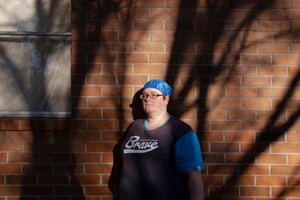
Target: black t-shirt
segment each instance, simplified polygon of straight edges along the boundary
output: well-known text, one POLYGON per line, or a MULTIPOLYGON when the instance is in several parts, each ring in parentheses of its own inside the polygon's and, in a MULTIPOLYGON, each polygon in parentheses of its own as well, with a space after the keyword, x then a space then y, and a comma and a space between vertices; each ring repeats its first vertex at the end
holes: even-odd
POLYGON ((192 129, 186 124, 180 120, 172 117, 163 125, 155 130, 145 130, 143 120, 137 120, 127 129, 125 138, 121 149, 122 165, 119 189, 120 199, 123 200, 189 200, 186 176, 183 172, 178 171, 174 155, 174 145, 182 136, 192 131, 192 129))

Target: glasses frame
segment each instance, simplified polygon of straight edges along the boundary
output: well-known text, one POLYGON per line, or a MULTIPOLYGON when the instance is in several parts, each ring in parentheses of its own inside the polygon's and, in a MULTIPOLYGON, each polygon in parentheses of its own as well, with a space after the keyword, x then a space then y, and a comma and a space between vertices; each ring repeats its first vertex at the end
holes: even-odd
POLYGON ((164 96, 162 97, 166 96, 162 94, 142 94, 138 97, 142 100, 148 99, 148 97, 151 99, 156 99, 160 96, 164 96))

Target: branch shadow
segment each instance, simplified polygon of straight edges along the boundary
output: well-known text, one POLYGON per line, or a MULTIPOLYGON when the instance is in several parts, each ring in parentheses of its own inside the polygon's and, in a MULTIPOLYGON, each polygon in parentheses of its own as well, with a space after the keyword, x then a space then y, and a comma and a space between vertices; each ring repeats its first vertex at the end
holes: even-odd
MULTIPOLYGON (((259 132, 258 137, 253 143, 252 147, 248 150, 245 154, 236 164, 237 168, 227 180, 225 185, 218 190, 217 190, 206 199, 210 200, 214 200, 229 193, 228 190, 230 190, 226 185, 233 186, 237 184, 239 177, 236 175, 243 175, 250 166, 255 162, 256 158, 268 148, 271 144, 275 142, 281 137, 296 123, 299 118, 300 114, 300 106, 291 114, 286 122, 281 124, 277 125, 277 120, 285 113, 284 109, 287 105, 289 100, 292 96, 296 88, 300 81, 300 69, 294 77, 290 84, 288 89, 286 93, 277 106, 274 112, 270 117, 264 128, 259 132)), ((281 197, 291 189, 283 187, 280 193, 277 197, 281 197)))
MULTIPOLYGON (((190 73, 181 85, 184 86, 178 92, 177 96, 180 97, 172 101, 171 108, 172 112, 179 118, 190 108, 197 107, 198 112, 197 117, 198 121, 197 130, 200 141, 207 135, 204 127, 209 109, 207 106, 207 98, 210 87, 217 79, 219 75, 229 74, 235 71, 239 57, 238 52, 232 62, 232 67, 223 67, 230 54, 230 46, 238 37, 239 31, 235 31, 226 42, 229 51, 224 51, 215 64, 213 62, 213 58, 206 57, 209 55, 214 55, 214 50, 216 43, 212 42, 211 37, 216 41, 227 33, 224 32, 225 24, 220 24, 213 30, 205 30, 207 25, 201 22, 201 17, 198 16, 196 2, 192 1, 180 1, 180 8, 178 16, 178 21, 175 34, 172 54, 169 61, 169 66, 165 78, 172 86, 180 77, 180 71, 185 64, 189 66, 190 73), (185 49, 189 49, 188 47, 193 45, 194 41, 207 41, 213 43, 210 47, 204 47, 203 51, 198 51, 207 53, 200 53, 192 59, 188 60, 188 53, 185 55, 185 49), (197 87, 198 98, 187 105, 187 97, 191 90, 190 86, 197 87), (195 20, 200 18, 198 26, 203 27, 202 35, 196 36, 192 33, 194 29, 195 20), (187 16, 185 9, 190 8, 187 16), (182 50, 182 53, 177 52, 182 50)), ((230 188, 229 186, 234 186, 238 184, 239 176, 236 174, 243 175, 248 168, 253 164, 255 160, 265 149, 282 136, 295 124, 299 117, 299 109, 290 115, 288 120, 284 124, 276 125, 276 121, 284 114, 282 108, 288 104, 288 101, 299 82, 299 71, 291 83, 285 95, 277 106, 275 111, 272 115, 264 128, 260 131, 259 136, 255 141, 253 145, 236 164, 236 171, 233 172, 224 185, 220 189, 208 194, 206 200, 210 200, 222 199, 231 194, 234 195, 236 191, 234 187, 230 188)), ((200 15, 206 17, 211 25, 221 17, 225 22, 231 11, 238 7, 242 7, 244 2, 232 2, 229 6, 227 1, 205 1, 208 6, 208 10, 200 15), (228 13, 220 12, 219 8, 227 8, 228 13)), ((264 6, 258 1, 253 1, 251 6, 247 5, 250 10, 238 26, 237 30, 241 30, 249 28, 253 20, 262 12, 272 6, 275 2, 274 0, 264 1, 264 6)), ((237 51, 242 52, 247 46, 245 40, 242 40, 237 51)), ((223 87, 226 87, 227 79, 223 80, 223 87)))
MULTIPOLYGON (((83 190, 75 174, 76 160, 70 144, 71 144, 71 139, 70 120, 67 118, 60 119, 48 117, 46 118, 36 118, 32 117, 27 119, 30 121, 30 130, 32 133, 32 137, 31 152, 32 152, 30 165, 24 168, 24 174, 22 177, 20 195, 20 200, 57 199, 70 199, 85 200, 83 190)), ((36 10, 35 14, 38 20, 36 30, 43 31, 53 30, 55 10, 59 9, 60 4, 56 1, 52 1, 47 9, 44 9, 42 2, 37 1, 35 5, 36 10), (45 21, 47 22, 45 26, 45 21)), ((42 59, 40 63, 42 70, 46 70, 44 68, 48 54, 52 53, 56 49, 49 48, 47 49, 43 47, 46 41, 41 38, 36 43, 36 48, 42 59)), ((44 79, 39 82, 42 93, 47 90, 44 79)), ((51 105, 45 99, 44 104, 51 112, 51 105)), ((29 105, 30 101, 28 99, 24 99, 29 105)), ((70 4, 66 6, 71 6, 70 4)))
MULTIPOLYGON (((126 136, 126 131, 124 132, 118 140, 113 149, 113 165, 109 179, 108 184, 108 186, 113 196, 113 200, 119 200, 120 198, 118 191, 119 191, 119 188, 118 188, 120 180, 120 176, 122 167, 122 161, 120 153, 121 151, 121 146, 126 136)), ((144 119, 146 116, 143 110, 142 106, 142 102, 140 98, 140 94, 141 95, 143 90, 141 89, 137 91, 133 97, 132 102, 130 106, 132 110, 132 117, 134 120, 139 119, 144 119)))

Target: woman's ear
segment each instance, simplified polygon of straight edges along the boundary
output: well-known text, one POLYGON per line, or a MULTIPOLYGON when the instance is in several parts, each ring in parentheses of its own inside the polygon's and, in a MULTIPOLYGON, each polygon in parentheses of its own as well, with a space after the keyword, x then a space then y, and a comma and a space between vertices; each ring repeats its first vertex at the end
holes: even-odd
POLYGON ((168 104, 170 100, 170 96, 163 96, 164 99, 167 103, 168 104))

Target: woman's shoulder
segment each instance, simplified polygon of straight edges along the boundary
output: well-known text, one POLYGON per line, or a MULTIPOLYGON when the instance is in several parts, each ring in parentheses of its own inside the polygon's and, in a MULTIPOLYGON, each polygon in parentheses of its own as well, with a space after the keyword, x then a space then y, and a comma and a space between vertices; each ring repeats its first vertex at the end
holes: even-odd
POLYGON ((171 122, 174 126, 179 127, 190 129, 191 129, 190 125, 185 122, 182 120, 174 116, 171 116, 169 122, 170 120, 170 124, 171 122))

